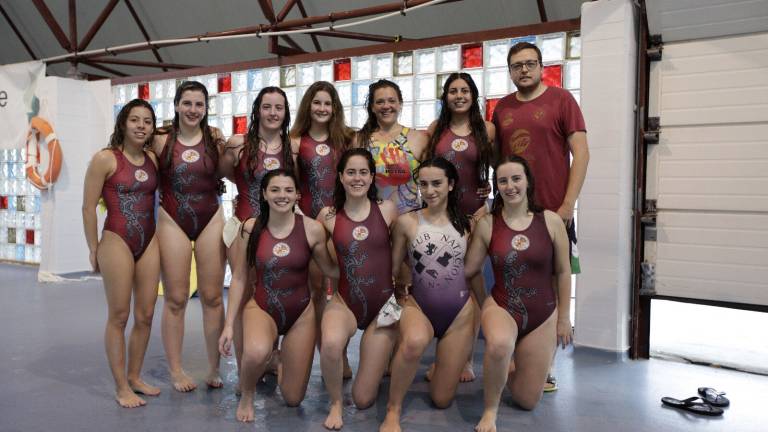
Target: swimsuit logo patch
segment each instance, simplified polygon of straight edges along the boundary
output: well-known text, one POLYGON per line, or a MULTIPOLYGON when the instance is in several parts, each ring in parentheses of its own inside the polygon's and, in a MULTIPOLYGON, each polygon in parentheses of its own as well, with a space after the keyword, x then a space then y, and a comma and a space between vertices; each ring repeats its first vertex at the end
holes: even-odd
POLYGON ((330 152, 330 147, 326 144, 318 144, 315 148, 316 153, 321 156, 325 156, 329 154, 330 152))
POLYGON ((281 165, 279 159, 272 157, 266 157, 263 162, 265 169, 270 171, 273 170, 280 168, 281 165))
POLYGON ((148 180, 149 176, 147 172, 142 169, 137 169, 134 174, 135 179, 140 182, 144 182, 148 180))
POLYGON ((200 155, 198 151, 191 149, 184 151, 181 156, 182 160, 188 163, 193 163, 199 160, 200 159, 200 155))
POLYGON ((525 235, 521 234, 517 234, 512 238, 511 244, 514 249, 518 251, 522 251, 527 250, 530 246, 530 240, 525 235))
POLYGON ((276 244, 275 244, 272 251, 274 256, 280 257, 284 257, 288 255, 290 252, 290 247, 287 243, 281 242, 276 244))
POLYGON ((362 241, 368 238, 369 234, 369 231, 367 227, 363 226, 358 226, 353 229, 352 234, 353 238, 359 241, 362 241))
POLYGON ((451 143, 451 148, 457 152, 461 152, 465 151, 468 147, 469 145, 468 143, 465 139, 460 138, 453 140, 451 143))

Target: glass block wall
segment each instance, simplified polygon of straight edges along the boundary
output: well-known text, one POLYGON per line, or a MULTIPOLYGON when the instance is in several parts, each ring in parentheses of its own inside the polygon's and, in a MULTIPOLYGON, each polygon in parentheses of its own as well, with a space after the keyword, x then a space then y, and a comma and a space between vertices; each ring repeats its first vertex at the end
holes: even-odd
POLYGON ((0 260, 28 263, 39 263, 41 254, 41 227, 40 204, 40 191, 27 181, 24 164, 25 156, 23 149, 0 150, 0 260))
MULTIPOLYGON (((260 89, 267 86, 280 86, 286 93, 293 120, 299 102, 309 85, 318 80, 333 82, 340 96, 348 126, 360 128, 366 120, 365 101, 368 85, 377 79, 386 78, 396 82, 401 89, 404 101, 400 121, 403 125, 424 129, 436 118, 440 107, 439 98, 443 83, 450 72, 463 71, 472 76, 479 89, 481 109, 489 120, 499 99, 515 90, 507 71, 506 58, 509 47, 520 41, 535 43, 541 50, 544 64, 543 79, 547 85, 566 88, 572 92, 576 100, 580 101, 580 69, 581 41, 578 33, 554 33, 541 35, 391 53, 370 55, 308 63, 188 77, 206 84, 210 96, 209 107, 209 124, 220 128, 226 137, 247 132, 251 105, 260 89)), ((169 123, 174 115, 173 98, 176 87, 183 79, 171 79, 134 84, 117 85, 113 87, 114 109, 115 117, 125 102, 137 97, 150 101, 156 112, 159 126, 169 123)), ((234 185, 227 181, 227 192, 223 197, 225 216, 230 217, 232 213, 232 200, 236 194, 234 185)))

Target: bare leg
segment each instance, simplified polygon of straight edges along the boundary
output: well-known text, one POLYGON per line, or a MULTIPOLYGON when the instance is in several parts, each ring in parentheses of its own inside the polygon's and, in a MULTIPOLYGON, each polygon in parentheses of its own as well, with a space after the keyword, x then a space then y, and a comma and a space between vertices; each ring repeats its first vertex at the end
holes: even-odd
POLYGON ((474 298, 471 296, 438 343, 436 351, 435 380, 430 382, 430 395, 435 406, 442 409, 447 408, 453 401, 460 378, 460 375, 466 364, 465 360, 472 350, 472 344, 474 336, 474 325, 477 306, 474 298))
POLYGON ((135 264, 134 284, 135 288, 134 295, 134 325, 129 339, 128 350, 128 360, 127 377, 130 385, 134 392, 150 396, 157 396, 160 392, 159 388, 145 383, 141 378, 141 371, 150 335, 157 296, 157 290, 160 272, 159 251, 157 239, 153 238, 144 253, 135 264))
POLYGON ((124 333, 130 312, 130 304, 132 291, 134 267, 133 257, 128 247, 118 235, 105 230, 97 250, 97 259, 102 274, 108 310, 108 317, 105 329, 104 339, 107 358, 115 383, 116 400, 122 407, 131 408, 146 405, 145 401, 134 393, 129 384, 126 373, 125 348, 125 338, 124 333))
POLYGON ((298 406, 304 398, 311 370, 315 349, 316 327, 313 306, 308 305, 296 322, 292 325, 281 342, 281 372, 278 377, 278 383, 285 402, 290 407, 298 406))
POLYGON ((360 359, 358 368, 352 388, 353 400, 358 409, 364 409, 370 407, 376 401, 380 383, 389 364, 398 335, 398 325, 381 328, 377 327, 376 319, 369 324, 363 334, 360 344, 360 359))
POLYGON ((392 370, 386 416, 378 431, 383 432, 401 432, 400 421, 403 400, 416 374, 422 354, 434 336, 434 331, 430 323, 411 297, 409 297, 402 312, 399 326, 400 334, 400 343, 392 362, 392 370))
POLYGON ((250 422, 254 420, 253 394, 258 380, 263 374, 272 352, 273 345, 278 336, 276 326, 272 318, 255 303, 251 298, 243 309, 243 354, 241 359, 240 382, 242 392, 236 413, 237 420, 243 422, 250 422))
POLYGON ((515 403, 525 410, 533 410, 541 398, 546 378, 556 346, 556 311, 551 316, 537 328, 532 331, 519 341, 515 350, 515 358, 516 370, 511 379, 507 383, 515 403))
POLYGON ((220 356, 218 350, 218 339, 223 328, 224 320, 224 309, 222 299, 223 283, 225 268, 225 249, 222 239, 223 221, 221 207, 195 241, 194 251, 196 263, 198 290, 202 307, 203 321, 203 327, 209 366, 205 381, 208 386, 214 388, 221 388, 223 383, 219 373, 219 366, 220 356))
POLYGON ((343 380, 343 354, 349 340, 354 334, 356 330, 356 320, 354 315, 336 293, 325 307, 321 323, 321 366, 323 379, 331 401, 329 413, 323 424, 325 428, 332 430, 338 430, 342 428, 343 424, 342 414, 343 410, 342 390, 343 380))
POLYGON ((508 377, 510 360, 514 350, 518 332, 516 323, 506 310, 498 306, 492 297, 487 297, 482 309, 482 326, 486 342, 483 365, 484 411, 479 422, 474 429, 478 432, 495 432, 497 413, 502 392, 508 377))

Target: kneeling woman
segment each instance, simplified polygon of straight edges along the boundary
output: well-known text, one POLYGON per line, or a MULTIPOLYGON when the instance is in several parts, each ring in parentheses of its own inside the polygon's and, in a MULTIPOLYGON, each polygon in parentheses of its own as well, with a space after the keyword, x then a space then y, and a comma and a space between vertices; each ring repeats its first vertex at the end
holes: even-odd
MULTIPOLYGON (((436 350, 435 370, 430 383, 430 397, 438 408, 447 408, 453 400, 461 373, 472 347, 476 302, 470 295, 464 275, 464 260, 470 228, 470 219, 458 208, 457 169, 444 158, 438 157, 423 162, 416 171, 417 184, 424 203, 422 209, 401 215, 396 222, 392 235, 393 263, 402 263, 407 250, 409 256, 413 283, 411 292, 405 301, 399 325, 400 337, 399 347, 392 362, 392 371, 386 417, 379 431, 400 431, 400 418, 403 399, 416 374, 421 356, 434 336, 439 338, 436 350)), ((395 265, 392 272, 397 272, 400 267, 395 265)))
POLYGON ((321 224, 309 218, 293 213, 298 196, 296 179, 290 170, 278 169, 266 173, 260 186, 260 217, 247 220, 232 246, 237 249, 239 259, 232 263, 232 273, 225 326, 219 341, 220 352, 224 355, 230 354, 235 322, 246 286, 253 286, 253 298, 248 300, 243 310, 244 349, 240 375, 242 394, 236 416, 239 421, 254 421, 253 394, 257 381, 263 374, 272 354, 274 343, 280 335, 284 336, 281 348, 281 365, 278 381, 285 402, 290 406, 296 406, 304 399, 313 359, 316 334, 314 310, 311 306, 308 279, 308 263, 312 257, 327 276, 338 278, 338 269, 333 266, 327 250, 325 232, 321 224))
POLYGON ((161 393, 159 389, 144 382, 140 376, 152 324, 160 272, 158 243, 155 239, 154 205, 157 182, 157 162, 153 154, 145 150, 154 132, 155 115, 150 104, 142 99, 134 99, 126 104, 118 114, 108 148, 95 153, 86 173, 82 210, 85 235, 90 252, 90 262, 94 271, 102 273, 108 309, 108 317, 104 338, 108 361, 116 386, 116 400, 121 406, 129 408, 145 405, 146 401, 136 394, 155 396, 161 393), (107 215, 101 240, 98 239, 96 209, 100 196, 105 200, 107 215), (134 322, 128 345, 128 361, 126 374, 125 336, 124 332, 130 313, 132 296, 134 301, 134 322))
POLYGON ((376 320, 379 311, 393 293, 390 238, 388 228, 397 217, 397 209, 392 201, 378 199, 375 183, 375 164, 371 154, 367 149, 357 148, 343 153, 338 164, 333 207, 325 207, 317 217, 331 235, 341 274, 338 291, 326 305, 321 324, 322 341, 321 348, 321 364, 324 381, 331 399, 331 408, 324 425, 327 429, 340 429, 342 425, 342 397, 343 351, 357 328, 364 330, 360 345, 360 362, 352 388, 353 401, 358 408, 367 408, 375 401, 380 383, 397 337, 397 326, 378 327, 376 320))
POLYGON ((469 279, 480 271, 486 255, 490 255, 495 278, 492 294, 483 304, 481 323, 486 342, 483 367, 484 413, 475 430, 481 432, 496 431, 496 418, 501 394, 506 382, 517 405, 528 410, 533 409, 540 400, 554 350, 559 342, 564 347, 571 342, 570 303, 570 271, 568 239, 563 221, 556 213, 546 210, 542 212, 534 203, 534 180, 527 162, 519 156, 508 156, 494 168, 494 189, 496 193, 491 214, 484 216, 476 226, 466 264, 466 274, 469 279), (513 371, 508 376, 510 360, 513 355, 515 360, 513 371))

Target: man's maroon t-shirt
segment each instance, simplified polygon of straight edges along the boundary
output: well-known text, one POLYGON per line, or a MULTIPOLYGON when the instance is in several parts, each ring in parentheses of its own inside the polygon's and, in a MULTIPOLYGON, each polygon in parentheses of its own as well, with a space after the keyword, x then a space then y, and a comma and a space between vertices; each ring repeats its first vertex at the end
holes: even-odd
POLYGON ((515 93, 509 95, 500 100, 495 109, 493 116, 493 122, 496 128, 496 144, 502 157, 514 154, 524 157, 530 164, 536 184, 536 202, 546 209, 556 211, 563 202, 567 188, 570 165, 568 138, 573 132, 586 131, 585 123, 580 108, 569 91, 550 86, 540 96, 533 100, 524 102, 518 100, 515 93))

